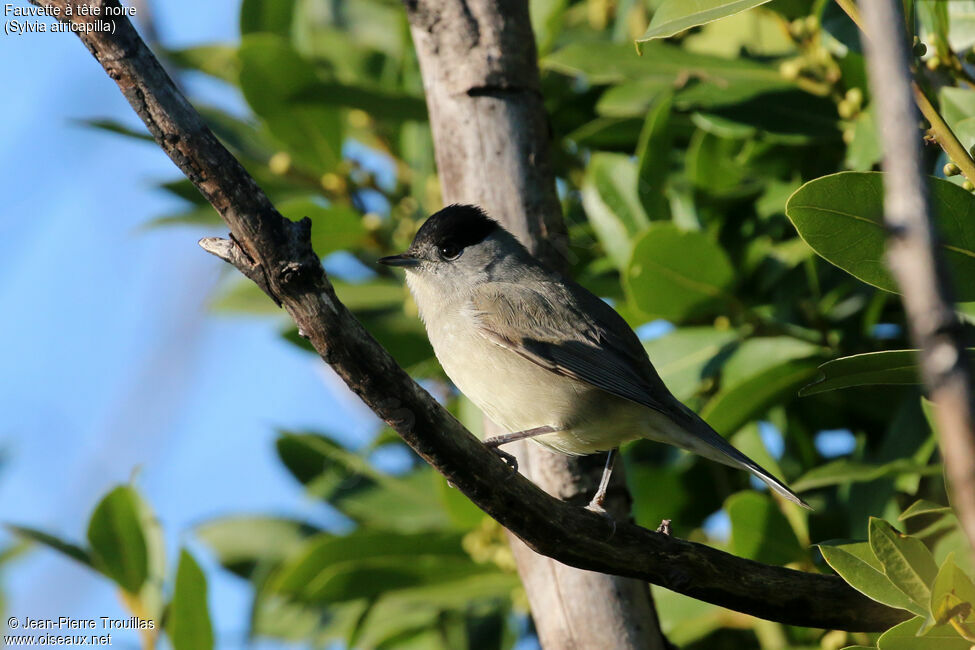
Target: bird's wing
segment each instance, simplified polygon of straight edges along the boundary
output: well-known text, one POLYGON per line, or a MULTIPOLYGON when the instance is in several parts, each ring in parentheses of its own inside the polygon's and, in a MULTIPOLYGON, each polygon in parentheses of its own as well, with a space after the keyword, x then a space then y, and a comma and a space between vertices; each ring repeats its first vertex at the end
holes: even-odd
POLYGON ((555 373, 576 379, 664 414, 685 431, 688 437, 669 440, 674 444, 714 460, 750 471, 769 485, 771 489, 805 508, 810 507, 779 480, 730 444, 702 419, 672 396, 654 369, 637 337, 621 317, 608 305, 581 287, 569 282, 546 282, 543 293, 521 284, 505 283, 485 283, 476 289, 472 298, 473 314, 481 333, 490 340, 555 373))
POLYGON ((673 408, 668 402, 673 399, 654 369, 637 337, 622 318, 604 302, 577 285, 548 282, 543 293, 522 284, 493 282, 480 285, 474 292, 471 302, 474 318, 481 333, 490 340, 555 373, 585 382, 610 393, 669 415, 673 408))

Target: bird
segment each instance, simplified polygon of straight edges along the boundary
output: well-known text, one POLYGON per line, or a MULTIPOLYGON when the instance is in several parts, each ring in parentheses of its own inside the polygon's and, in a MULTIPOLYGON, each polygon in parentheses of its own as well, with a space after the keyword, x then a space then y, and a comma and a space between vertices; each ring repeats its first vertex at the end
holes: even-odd
POLYGON ((666 443, 729 466, 752 473, 777 494, 804 508, 810 507, 787 486, 732 445, 668 390, 634 331, 609 304, 569 278, 549 268, 533 256, 517 238, 478 206, 454 203, 433 214, 420 227, 406 252, 378 259, 381 264, 404 269, 406 280, 434 351, 447 376, 483 413, 507 433, 484 440, 484 444, 510 463, 515 459, 499 447, 525 438, 559 453, 577 456, 609 452, 601 482, 587 508, 604 514, 603 504, 619 445, 640 438, 666 443))

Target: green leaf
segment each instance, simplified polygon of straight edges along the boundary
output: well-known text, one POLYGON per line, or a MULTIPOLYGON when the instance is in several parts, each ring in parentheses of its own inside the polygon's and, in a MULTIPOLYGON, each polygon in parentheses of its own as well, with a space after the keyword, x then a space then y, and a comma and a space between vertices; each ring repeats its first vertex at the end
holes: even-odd
POLYGON ((352 249, 362 242, 365 235, 365 230, 359 213, 349 205, 333 204, 327 207, 320 205, 313 197, 292 199, 278 204, 278 209, 282 215, 294 221, 309 217, 312 221, 311 239, 313 248, 320 258, 334 251, 352 249))
POLYGON ((917 636, 921 629, 925 620, 924 616, 919 616, 894 626, 879 637, 877 646, 879 650, 970 650, 972 643, 964 640, 950 627, 937 627, 930 631, 924 636, 917 636))
POLYGON ((638 234, 645 230, 650 222, 638 195, 638 168, 629 157, 617 154, 597 153, 590 158, 582 188, 582 200, 588 219, 600 241, 617 268, 623 269, 630 258, 633 242, 638 234))
POLYGON ((782 565, 804 558, 805 553, 789 523, 777 505, 769 496, 752 491, 736 493, 727 499, 725 507, 731 521, 731 536, 730 543, 731 551, 736 555, 769 564, 782 565))
POLYGON ((295 0, 243 0, 240 12, 240 30, 242 35, 258 32, 268 32, 277 34, 284 37, 289 37, 291 30, 295 5, 295 0))
POLYGON ((853 171, 868 171, 882 159, 882 151, 872 105, 859 113, 852 124, 852 139, 846 151, 846 166, 853 171))
POLYGON ((727 300, 727 291, 734 282, 734 271, 723 249, 705 233, 697 231, 682 231, 670 223, 655 224, 636 240, 623 283, 630 301, 648 316, 668 319, 678 322, 707 313, 727 300))
POLYGON ((141 495, 133 491, 146 546, 148 571, 146 579, 138 595, 139 600, 147 616, 155 620, 162 620, 164 608, 164 598, 163 591, 166 574, 166 553, 164 533, 160 522, 152 508, 141 495))
POLYGON ((716 374, 723 360, 722 352, 730 352, 730 346, 737 338, 737 333, 732 329, 720 330, 710 327, 689 327, 677 329, 659 338, 643 343, 645 348, 656 370, 670 390, 678 399, 685 401, 692 397, 698 390, 703 380, 710 375, 716 374))
POLYGON ((456 528, 467 529, 473 528, 481 523, 486 515, 458 489, 451 486, 441 474, 435 472, 435 479, 438 486, 441 505, 456 528))
POLYGON ((885 574, 897 588, 904 592, 912 601, 926 612, 930 601, 931 593, 930 588, 938 572, 938 568, 930 551, 920 540, 900 533, 884 520, 872 517, 869 526, 869 540, 871 549, 884 568, 885 574))
POLYGON ((686 154, 686 171, 688 179, 698 190, 714 196, 733 198, 750 194, 759 190, 762 182, 753 176, 747 166, 742 164, 742 157, 746 149, 751 146, 747 141, 719 137, 703 131, 697 131, 692 138, 686 154))
POLYGON ((939 101, 942 114, 944 118, 953 129, 962 121, 975 115, 975 90, 946 86, 939 91, 939 101))
POLYGON ((759 337, 748 339, 730 354, 723 368, 720 380, 721 388, 700 412, 701 416, 719 432, 727 435, 733 433, 750 420, 760 416, 784 397, 791 398, 797 388, 807 382, 814 372, 822 352, 818 346, 789 337, 759 337))
POLYGON ((166 621, 166 630, 174 650, 212 650, 214 642, 207 597, 207 582, 204 574, 194 558, 187 550, 183 549, 180 555, 173 593, 166 621))
POLYGON ((313 66, 296 52, 281 38, 268 34, 244 36, 240 50, 241 67, 240 84, 245 98, 251 107, 263 120, 272 134, 283 144, 296 162, 311 173, 321 173, 332 168, 341 160, 342 124, 338 110, 320 105, 296 105, 293 98, 316 86, 319 80, 313 66))
POLYGON ((324 536, 310 539, 299 553, 282 567, 270 584, 271 590, 288 595, 302 602, 331 603, 378 596, 389 592, 452 583, 474 576, 497 572, 493 565, 476 565, 462 548, 460 533, 442 533, 420 532, 408 534, 383 531, 363 530, 341 537, 324 536))
POLYGON ((94 568, 93 561, 88 551, 81 547, 50 534, 33 528, 9 524, 3 525, 10 533, 29 541, 41 544, 62 554, 84 565, 94 568))
MULTIPOLYGON (((883 175, 879 172, 842 172, 809 181, 793 194, 786 206, 786 213, 803 239, 822 257, 868 284, 896 293, 897 287, 884 262, 885 234, 883 222, 883 175)), ((942 179, 930 178, 931 204, 939 227, 942 253, 955 279, 955 286, 961 300, 975 300, 975 197, 960 187, 942 179)))
POLYGON ((155 142, 154 138, 143 128, 132 128, 116 120, 105 118, 107 119, 99 119, 77 120, 77 124, 84 126, 101 130, 135 139, 151 142, 155 142))
POLYGON ((672 136, 670 117, 672 105, 672 93, 663 93, 647 113, 637 146, 637 193, 645 212, 650 218, 663 219, 669 215, 667 200, 664 192, 667 178, 670 168, 670 155, 672 136))
POLYGON ((318 530, 307 524, 296 520, 269 516, 231 516, 209 521, 195 528, 194 532, 197 538, 212 549, 222 566, 240 575, 249 575, 259 563, 276 564, 298 549, 305 540, 318 530))
POLYGON ((240 70, 240 60, 238 56, 238 48, 234 45, 212 44, 180 49, 165 51, 166 57, 176 65, 182 68, 198 71, 229 83, 237 84, 240 70))
POLYGON ((936 561, 942 562, 954 552, 955 563, 964 571, 971 574, 975 571, 971 557, 971 546, 966 535, 959 525, 955 515, 944 515, 944 522, 933 524, 930 528, 936 528, 936 538, 933 544, 933 551, 936 561), (945 529, 948 532, 942 533, 945 529))
POLYGON ((851 586, 871 599, 889 606, 908 610, 921 615, 925 612, 892 583, 883 572, 883 567, 873 554, 867 542, 837 544, 823 543, 817 545, 827 563, 851 586))
MULTIPOLYGON (((868 385, 916 385, 922 383, 919 372, 918 350, 890 350, 854 355, 833 360, 819 366, 820 376, 799 391, 801 397, 849 387, 868 385)), ((968 348, 969 363, 975 363, 975 348, 968 348)))
POLYGON ((665 0, 655 11, 649 26, 643 36, 637 39, 638 43, 660 38, 667 38, 690 28, 727 17, 766 3, 770 0, 665 0))
POLYGON ((833 101, 796 89, 783 89, 760 93, 744 99, 740 102, 712 107, 703 112, 695 114, 695 123, 700 125, 699 120, 706 119, 719 128, 728 129, 730 137, 749 137, 760 131, 765 139, 790 144, 800 144, 827 138, 840 139, 840 132, 837 127, 836 106, 833 101))
POLYGON ((363 85, 352 85, 333 82, 319 82, 294 96, 295 104, 301 106, 343 106, 361 109, 375 118, 400 122, 406 120, 424 121, 428 120, 426 104, 422 96, 411 95, 363 85))
POLYGON ((921 465, 910 459, 902 458, 883 464, 873 464, 844 459, 836 460, 813 468, 792 483, 794 491, 804 491, 834 485, 842 485, 859 482, 870 482, 881 478, 913 474, 925 476, 937 475, 942 471, 940 465, 921 465))
POLYGON ((931 589, 930 611, 935 625, 946 625, 953 619, 964 622, 973 620, 975 612, 975 587, 970 578, 959 569, 954 561, 954 554, 950 553, 939 570, 931 589))
POLYGON ((417 470, 403 476, 391 476, 378 471, 363 457, 346 449, 323 435, 282 432, 277 441, 278 454, 291 473, 314 495, 326 501, 357 522, 406 531, 447 527, 448 515, 440 505, 433 471, 426 468, 417 470))
POLYGON ((936 514, 949 514, 953 512, 951 508, 947 506, 942 506, 936 503, 922 499, 919 499, 901 513, 898 519, 904 521, 910 518, 918 516, 936 514))
POLYGON ((94 564, 97 568, 131 594, 137 594, 145 582, 149 572, 147 544, 143 528, 138 496, 130 486, 124 485, 115 488, 106 495, 96 507, 91 517, 88 528, 88 538, 94 564))
MULTIPOLYGON (((663 92, 675 92, 674 107, 680 110, 699 107, 734 104, 769 91, 794 88, 794 84, 784 79, 775 67, 743 58, 732 59, 695 53, 660 41, 649 42, 643 46, 643 56, 638 56, 630 46, 602 41, 575 41, 539 61, 543 67, 565 74, 582 77, 591 84, 616 84, 602 95, 597 105, 597 114, 615 117, 638 117, 642 121, 656 98, 663 92)), ((624 146, 633 147, 631 138, 624 146)))

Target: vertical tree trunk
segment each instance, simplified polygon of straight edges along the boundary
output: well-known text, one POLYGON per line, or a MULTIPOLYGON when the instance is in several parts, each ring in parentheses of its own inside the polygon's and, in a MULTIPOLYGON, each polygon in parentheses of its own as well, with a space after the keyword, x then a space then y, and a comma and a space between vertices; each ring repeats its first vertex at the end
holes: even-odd
MULTIPOLYGON (((423 77, 444 203, 477 203, 511 230, 537 256, 553 268, 566 271, 568 247, 549 156, 549 128, 540 92, 535 44, 525 0, 405 0, 423 77)), ((647 585, 639 581, 574 569, 537 554, 512 536, 512 545, 542 645, 553 650, 603 648, 665 648, 647 585)), ((552 495, 584 505, 595 489, 602 466, 601 458, 575 459, 550 453, 528 442, 508 449, 518 457, 521 471, 552 495)), ((617 517, 626 517, 630 507, 621 470, 616 475, 607 508, 617 517)))
POLYGON ((911 94, 923 92, 912 82, 900 4, 894 0, 869 0, 861 4, 865 34, 864 42, 874 102, 882 108, 877 115, 884 151, 884 216, 887 233, 887 262, 899 286, 913 341, 919 349, 922 378, 936 407, 935 412, 952 503, 971 546, 975 551, 975 400, 972 395, 973 383, 964 344, 962 327, 955 313, 951 282, 939 247, 936 226, 931 217, 926 179, 921 164, 921 145, 917 131, 918 115, 911 94))

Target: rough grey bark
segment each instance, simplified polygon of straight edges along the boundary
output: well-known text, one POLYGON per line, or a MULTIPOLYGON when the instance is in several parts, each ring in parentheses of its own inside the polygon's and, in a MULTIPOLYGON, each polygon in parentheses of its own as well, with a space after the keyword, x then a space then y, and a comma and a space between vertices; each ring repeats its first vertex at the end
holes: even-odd
MULTIPOLYGON (((636 578, 711 603, 770 620, 801 626, 859 631, 881 631, 908 617, 906 612, 886 607, 861 595, 836 576, 805 573, 739 558, 710 547, 660 534, 623 522, 613 527, 603 517, 551 497, 504 465, 408 375, 338 300, 311 246, 309 220, 293 222, 282 217, 237 160, 225 149, 171 81, 127 19, 117 18, 115 34, 91 31, 77 35, 118 86, 163 151, 217 210, 231 231, 231 240, 213 238, 200 241, 204 248, 232 264, 284 307, 305 337, 354 392, 413 449, 477 505, 534 550, 577 568, 636 578)), ((89 0, 72 6, 119 6, 117 0, 89 0)), ((34 4, 63 8, 69 0, 33 0, 34 4)), ((96 18, 77 14, 68 19, 83 26, 96 18)))
MULTIPOLYGON (((555 269, 567 271, 567 241, 549 156, 549 127, 541 96, 534 38, 525 0, 407 0, 411 30, 422 73, 444 202, 478 204, 505 224, 533 252, 555 269)), ((665 644, 646 582, 576 569, 535 553, 512 535, 511 544, 543 648, 663 648, 665 644)), ((582 505, 591 497, 603 468, 602 459, 577 459, 552 453, 528 442, 505 447, 518 458, 520 471, 546 492, 563 500, 582 505)), ((628 518, 630 503, 621 467, 614 475, 613 491, 605 506, 616 518, 628 518)), ((487 421, 488 435, 507 433, 487 421)))
POLYGON ((860 3, 867 38, 863 39, 867 55, 869 75, 884 147, 885 194, 884 198, 888 264, 901 290, 912 338, 919 350, 922 376, 935 407, 941 447, 954 508, 971 545, 975 550, 975 427, 972 382, 960 324, 953 307, 953 298, 950 283, 937 243, 938 236, 930 212, 927 186, 921 165, 920 137, 917 128, 919 117, 914 103, 912 85, 900 2, 893 0, 866 0, 860 3))

